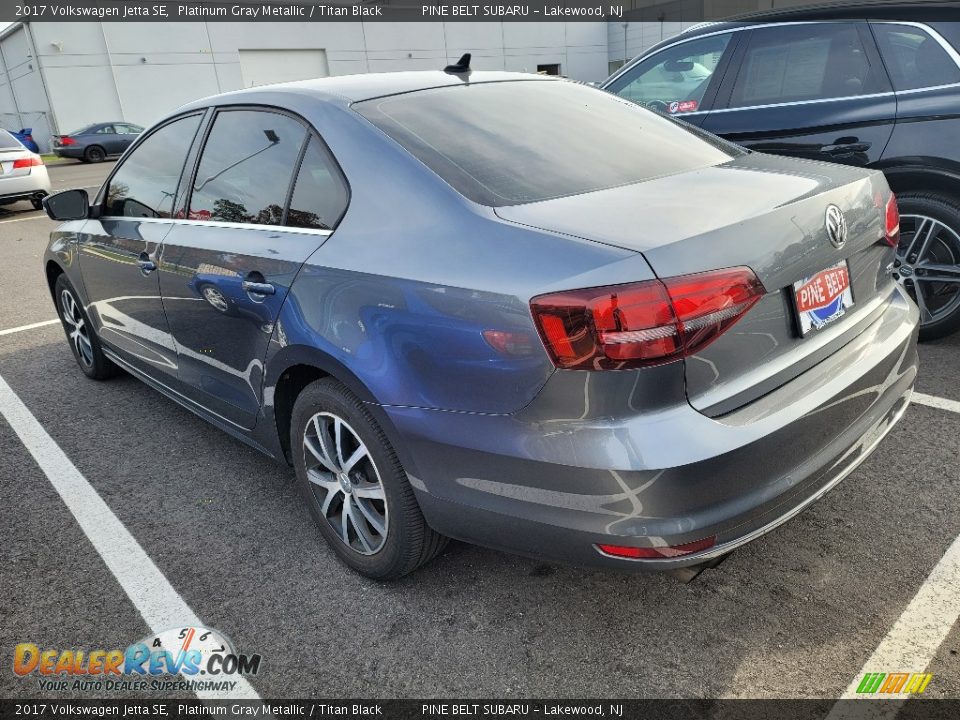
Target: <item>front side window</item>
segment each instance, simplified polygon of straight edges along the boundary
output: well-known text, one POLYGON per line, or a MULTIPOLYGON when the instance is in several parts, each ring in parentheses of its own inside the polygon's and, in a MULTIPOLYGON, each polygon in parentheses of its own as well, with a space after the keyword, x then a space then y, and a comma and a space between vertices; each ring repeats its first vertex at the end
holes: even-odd
POLYGON ((728 33, 691 41, 669 48, 646 59, 614 81, 607 89, 623 98, 650 108, 673 114, 697 111, 700 107, 709 84, 732 37, 728 33))
POLYGON ((877 69, 872 68, 855 23, 814 23, 754 29, 743 59, 730 102, 730 107, 742 107, 857 96, 877 91, 877 69))
POLYGON ((895 90, 900 91, 960 83, 960 69, 941 44, 926 31, 918 27, 892 24, 872 24, 880 51, 895 90))
POLYGON ((323 144, 314 137, 310 140, 297 177, 287 217, 287 225, 297 227, 331 230, 347 207, 347 190, 337 167, 323 144))
POLYGON ((200 124, 201 115, 192 115, 172 122, 158 129, 137 146, 123 162, 111 179, 106 194, 104 214, 111 216, 170 218, 174 199, 186 157, 200 124))
POLYGON ((114 127, 111 125, 102 126, 96 130, 96 134, 114 134, 114 127))
POLYGON ((464 196, 487 206, 505 206, 585 193, 720 164, 743 152, 710 136, 696 134, 681 123, 650 111, 601 90, 566 81, 532 80, 468 84, 432 89, 355 103, 352 107, 386 133, 464 196))
POLYGON ((308 131, 301 123, 288 116, 275 112, 247 110, 228 110, 217 114, 202 153, 191 196, 189 214, 190 219, 270 225, 281 225, 288 191, 299 154, 308 131))

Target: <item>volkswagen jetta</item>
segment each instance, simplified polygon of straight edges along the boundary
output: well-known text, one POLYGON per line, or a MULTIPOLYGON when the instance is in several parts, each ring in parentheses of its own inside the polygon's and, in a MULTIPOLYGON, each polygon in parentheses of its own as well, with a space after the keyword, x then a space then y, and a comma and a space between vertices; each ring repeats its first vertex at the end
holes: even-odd
POLYGON ((46 198, 49 215, 65 222, 52 234, 44 262, 47 281, 80 369, 93 379, 106 379, 120 367, 230 434, 292 466, 325 540, 347 564, 370 577, 397 578, 432 558, 450 537, 538 557, 623 569, 666 569, 710 563, 799 513, 857 467, 906 410, 915 377, 918 311, 890 276, 898 234, 897 206, 882 173, 750 152, 599 90, 562 80, 517 74, 472 72, 462 64, 448 71, 330 78, 233 92, 188 104, 141 135, 93 199, 77 189, 46 198))

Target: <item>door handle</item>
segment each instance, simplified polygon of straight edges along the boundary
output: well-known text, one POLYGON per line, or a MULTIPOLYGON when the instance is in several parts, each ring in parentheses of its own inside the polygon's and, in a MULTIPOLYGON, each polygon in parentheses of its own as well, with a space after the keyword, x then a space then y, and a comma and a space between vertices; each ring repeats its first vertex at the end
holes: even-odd
POLYGON ((821 151, 830 155, 843 155, 867 152, 870 148, 872 143, 866 142, 853 142, 851 143, 839 143, 826 145, 822 146, 821 151))
POLYGON ((137 263, 142 274, 147 275, 157 269, 157 265, 146 252, 140 254, 137 263))
POLYGON ((242 289, 246 292, 261 295, 273 295, 277 292, 275 286, 269 283, 263 282, 258 282, 247 280, 243 280, 241 284, 242 289))

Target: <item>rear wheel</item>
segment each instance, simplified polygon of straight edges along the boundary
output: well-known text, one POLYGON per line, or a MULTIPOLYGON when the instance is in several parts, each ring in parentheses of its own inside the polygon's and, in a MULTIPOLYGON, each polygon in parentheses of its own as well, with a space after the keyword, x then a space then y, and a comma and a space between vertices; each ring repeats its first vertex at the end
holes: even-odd
POLYGON ((57 279, 54 288, 57 309, 73 354, 80 368, 88 377, 98 380, 104 380, 116 375, 118 367, 104 355, 99 339, 94 330, 75 290, 65 275, 61 274, 57 279))
POLYGON ((946 336, 960 328, 960 205, 958 201, 928 193, 904 193, 898 196, 901 219, 900 242, 897 251, 894 276, 918 304, 921 315, 920 340, 930 340, 946 336))
POLYGON ((96 163, 104 161, 106 157, 106 153, 102 147, 93 145, 87 148, 84 154, 84 158, 87 162, 96 163))
POLYGON ((291 445, 298 483, 322 534, 339 558, 356 571, 374 579, 395 579, 411 572, 430 560, 443 549, 447 541, 426 524, 400 462, 382 430, 361 402, 343 386, 330 377, 313 382, 303 390, 295 403, 291 425, 291 445))

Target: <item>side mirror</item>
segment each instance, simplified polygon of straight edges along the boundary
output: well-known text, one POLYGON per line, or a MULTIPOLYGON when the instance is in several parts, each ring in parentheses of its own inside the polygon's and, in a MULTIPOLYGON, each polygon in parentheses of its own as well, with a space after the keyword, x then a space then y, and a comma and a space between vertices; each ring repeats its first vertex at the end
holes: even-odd
POLYGON ((687 72, 694 69, 694 62, 689 60, 677 60, 675 61, 666 61, 664 64, 664 70, 668 72, 687 72))
POLYGON ((82 189, 71 189, 43 197, 42 204, 49 217, 54 220, 62 221, 86 219, 89 215, 90 206, 87 192, 82 189))

